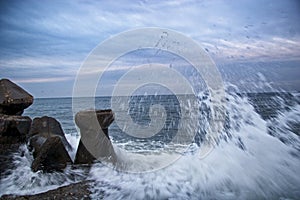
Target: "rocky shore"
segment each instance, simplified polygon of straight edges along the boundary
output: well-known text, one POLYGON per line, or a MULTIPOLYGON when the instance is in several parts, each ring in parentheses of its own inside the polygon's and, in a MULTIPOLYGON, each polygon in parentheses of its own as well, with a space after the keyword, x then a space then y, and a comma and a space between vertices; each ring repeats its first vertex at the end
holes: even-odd
MULTIPOLYGON (((72 149, 66 138, 60 123, 54 118, 46 116, 37 117, 32 119, 28 116, 22 116, 24 109, 28 108, 34 101, 33 96, 19 86, 7 79, 1 79, 0 82, 0 171, 0 179, 4 178, 7 174, 8 169, 13 169, 13 165, 12 154, 17 151, 21 144, 26 144, 28 149, 32 153, 33 159, 30 169, 34 172, 50 173, 56 171, 63 172, 66 167, 71 165, 77 167, 83 164, 88 166, 95 162, 95 160, 104 159, 111 162, 115 162, 116 157, 108 133, 108 127, 114 120, 114 113, 110 110, 96 110, 82 111, 76 114, 75 121, 81 132, 84 137, 81 137, 74 162, 70 157, 69 153, 72 149), (88 149, 85 144, 91 144, 88 149), (95 144, 94 136, 98 139, 95 144), (93 136, 93 141, 88 139, 93 136)), ((89 199, 90 192, 89 187, 90 181, 83 181, 81 182, 72 184, 42 193, 33 195, 16 196, 14 195, 3 195, 0 199, 85 199, 89 199)))
MULTIPOLYGON (((82 181, 82 182, 71 184, 67 186, 63 186, 57 189, 47 191, 47 192, 37 194, 33 195, 25 195, 21 196, 9 195, 5 195, 1 197, 0 198, 2 200, 41 200, 58 199, 73 200, 77 199, 86 200, 90 199, 90 195, 89 186, 90 182, 88 181, 82 181)), ((99 196, 99 199, 103 199, 103 197, 99 196)))

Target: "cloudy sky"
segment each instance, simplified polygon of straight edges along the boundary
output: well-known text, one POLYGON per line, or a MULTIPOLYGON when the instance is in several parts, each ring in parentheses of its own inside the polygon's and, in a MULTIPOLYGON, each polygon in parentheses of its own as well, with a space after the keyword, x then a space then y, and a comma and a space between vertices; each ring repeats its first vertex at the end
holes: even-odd
POLYGON ((158 27, 176 30, 197 41, 209 54, 220 70, 225 81, 234 81, 240 84, 254 80, 248 76, 257 76, 262 82, 267 78, 274 85, 293 90, 300 90, 300 2, 296 0, 247 0, 235 1, 231 0, 197 1, 190 0, 174 1, 133 1, 129 0, 119 1, 100 1, 78 0, 62 1, 0 0, 0 77, 9 78, 22 86, 36 97, 72 96, 73 85, 76 74, 84 60, 95 47, 106 39, 126 30, 145 27, 158 27), (268 77, 271 73, 273 77, 268 77))

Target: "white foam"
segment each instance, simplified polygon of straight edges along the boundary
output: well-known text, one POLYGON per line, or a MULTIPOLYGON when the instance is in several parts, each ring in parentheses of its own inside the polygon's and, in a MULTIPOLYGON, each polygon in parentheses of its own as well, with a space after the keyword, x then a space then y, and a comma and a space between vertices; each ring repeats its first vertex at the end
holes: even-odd
POLYGON ((75 159, 76 154, 80 139, 80 136, 79 135, 71 134, 65 134, 66 138, 70 145, 71 145, 72 149, 73 150, 69 151, 69 154, 72 160, 74 161, 75 159))
POLYGON ((300 161, 299 157, 293 156, 291 152, 296 151, 293 147, 285 144, 278 139, 267 134, 267 124, 254 110, 247 100, 236 96, 228 96, 229 100, 227 109, 230 114, 231 128, 229 132, 231 139, 226 140, 221 140, 218 146, 204 159, 199 159, 198 154, 188 155, 182 156, 179 160, 168 167, 154 172, 146 173, 130 173, 118 172, 108 167, 98 164, 93 167, 89 177, 97 182, 93 187, 93 198, 97 198, 99 191, 105 191, 105 198, 110 199, 201 199, 271 199, 287 198, 296 199, 300 196, 300 161))
POLYGON ((15 169, 9 169, 10 174, 0 180, 0 196, 4 194, 14 194, 18 195, 29 194, 34 194, 43 192, 76 182, 83 180, 84 175, 84 171, 80 169, 71 169, 71 167, 66 168, 63 173, 60 172, 44 173, 40 171, 36 172, 32 172, 31 168, 31 164, 33 160, 32 156, 25 145, 22 145, 19 150, 19 152, 14 153, 14 163, 15 169))

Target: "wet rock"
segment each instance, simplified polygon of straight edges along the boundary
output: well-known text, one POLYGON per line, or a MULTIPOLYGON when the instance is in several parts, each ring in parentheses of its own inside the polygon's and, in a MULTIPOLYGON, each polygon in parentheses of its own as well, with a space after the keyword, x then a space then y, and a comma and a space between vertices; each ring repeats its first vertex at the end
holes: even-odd
POLYGON ((34 159, 37 156, 41 149, 42 145, 46 142, 47 138, 45 137, 43 137, 39 135, 35 135, 31 137, 29 141, 28 148, 31 152, 33 152, 34 159))
POLYGON ((68 150, 72 149, 71 145, 69 144, 66 138, 62 128, 59 122, 54 118, 46 116, 42 116, 44 117, 40 117, 34 118, 28 135, 28 139, 30 144, 30 148, 38 149, 38 148, 42 143, 46 141, 46 139, 55 136, 59 136, 61 139, 64 145, 68 150))
POLYGON ((15 168, 13 164, 13 158, 12 154, 16 152, 17 151, 12 151, 10 149, 7 153, 1 154, 0 155, 0 164, 1 162, 0 169, 0 180, 9 175, 10 173, 11 175, 11 171, 9 170, 13 170, 15 168))
POLYGON ((72 149, 65 136, 61 126, 59 122, 55 118, 44 116, 40 118, 35 118, 32 123, 31 128, 27 136, 28 136, 29 145, 28 146, 29 150, 33 151, 34 160, 31 167, 34 172, 41 170, 48 172, 55 171, 62 171, 68 164, 73 163, 66 149, 72 149))
POLYGON ((77 150, 75 159, 74 164, 92 164, 96 159, 86 148, 84 144, 83 144, 81 140, 79 142, 78 148, 77 150))
POLYGON ((23 89, 14 83, 7 79, 1 79, 0 82, 0 113, 10 115, 21 115, 26 108, 30 106, 33 102, 33 96, 31 95, 23 89))
MULTIPOLYGON (((84 181, 82 182, 76 183, 65 186, 42 193, 33 195, 14 196, 16 195, 5 195, 0 198, 2 200, 14 200, 12 199, 19 200, 42 200, 57 199, 74 200, 81 199, 86 200, 91 199, 90 197, 90 193, 89 186, 90 182, 88 181, 84 181)), ((103 199, 104 197, 104 191, 102 192, 103 196, 96 197, 99 199, 103 199)))
POLYGON ((6 173, 6 172, 13 168, 13 153, 17 152, 17 151, 22 143, 23 145, 26 141, 26 133, 27 135, 31 125, 31 120, 29 117, 21 116, 12 116, 0 114, 0 179, 7 174, 6 173))
MULTIPOLYGON (((91 119, 95 116, 97 117, 97 126, 100 125, 101 129, 107 129, 111 124, 114 120, 114 114, 111 109, 106 109, 108 110, 93 110, 81 111, 76 114, 75 119, 76 124, 80 129, 84 129, 84 130, 88 129, 92 126, 95 126, 94 122, 95 121, 91 119)), ((106 136, 108 137, 108 133, 106 136)))
POLYGON ((12 148, 18 148, 20 144, 25 143, 26 139, 26 135, 27 135, 30 129, 31 125, 31 120, 29 117, 25 116, 12 116, 0 114, 0 154, 7 151, 7 149, 12 148))
POLYGON ((26 142, 26 135, 28 134, 31 124, 32 120, 26 116, 19 116, 24 112, 22 111, 33 103, 33 97, 28 93, 17 85, 6 79, 1 79, 0 82, 0 178, 6 174, 7 170, 13 168, 12 158, 13 154, 19 149, 20 145, 26 142))
MULTIPOLYGON (((91 164, 93 163, 95 159, 93 155, 91 155, 91 153, 87 150, 85 146, 80 139, 79 143, 78 148, 76 153, 75 164, 91 164)), ((105 134, 108 139, 109 139, 108 133, 108 129, 103 129, 105 130, 102 130, 104 134, 105 134)))
POLYGON ((81 137, 78 148, 76 154, 75 160, 74 164, 89 164, 93 163, 97 159, 98 159, 114 163, 116 162, 116 156, 108 134, 108 127, 114 120, 114 115, 111 109, 107 110, 97 110, 95 111, 91 110, 78 112, 75 117, 75 121, 77 125, 80 129, 81 137))
POLYGON ((66 150, 61 138, 61 137, 57 136, 53 136, 48 138, 41 144, 43 145, 39 147, 38 151, 35 150, 34 160, 31 165, 32 171, 37 172, 35 171, 41 170, 47 172, 58 171, 62 171, 67 165, 72 163, 72 161, 67 151, 66 150))

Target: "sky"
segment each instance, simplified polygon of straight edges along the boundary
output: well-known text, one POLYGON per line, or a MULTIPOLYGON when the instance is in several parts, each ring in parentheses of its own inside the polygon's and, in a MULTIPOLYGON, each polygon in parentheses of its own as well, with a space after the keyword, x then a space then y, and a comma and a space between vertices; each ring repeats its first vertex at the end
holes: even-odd
MULTIPOLYGON (((59 97, 72 96, 74 81, 80 67, 89 54, 98 44, 115 35, 127 30, 147 27, 158 27, 170 29, 180 32, 199 43, 214 61, 222 74, 224 80, 234 82, 235 84, 247 86, 256 82, 255 76, 260 81, 289 90, 300 90, 300 2, 296 0, 243 0, 239 1, 227 0, 200 1, 193 0, 171 1, 134 1, 130 0, 118 1, 107 1, 75 0, 66 1, 4 0, 0 0, 0 78, 8 78, 20 85, 36 97, 59 97)), ((112 84, 108 75, 107 77, 107 85, 112 84)), ((100 95, 106 95, 106 91, 102 91, 100 95)))

